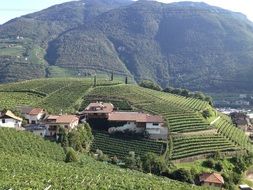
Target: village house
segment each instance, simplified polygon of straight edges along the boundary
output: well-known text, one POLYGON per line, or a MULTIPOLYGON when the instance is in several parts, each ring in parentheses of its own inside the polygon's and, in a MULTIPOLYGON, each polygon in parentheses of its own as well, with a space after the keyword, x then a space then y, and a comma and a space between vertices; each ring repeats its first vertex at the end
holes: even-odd
POLYGON ((59 132, 60 127, 64 127, 66 129, 71 130, 78 126, 79 122, 79 118, 75 115, 48 115, 44 120, 43 122, 46 128, 46 132, 45 136, 50 137, 56 137, 59 132))
POLYGON ((37 124, 42 120, 46 113, 44 109, 40 108, 23 107, 20 109, 21 113, 26 120, 27 120, 28 124, 37 124))
POLYGON ((224 180, 222 176, 218 173, 212 172, 214 173, 204 173, 199 176, 199 181, 202 186, 212 186, 220 188, 224 185, 224 180))
POLYGON ((80 113, 84 118, 89 119, 107 119, 109 115, 109 113, 113 112, 114 108, 113 104, 109 103, 98 102, 94 103, 91 103, 86 107, 84 111, 80 113))
POLYGON ((119 126, 109 128, 108 132, 111 133, 118 131, 123 131, 127 130, 132 131, 136 133, 142 133, 146 132, 147 133, 150 139, 160 139, 167 140, 168 134, 168 129, 167 127, 163 127, 164 121, 162 117, 143 113, 135 112, 113 112, 109 114, 108 121, 112 123, 119 123, 119 126))
POLYGON ((11 111, 7 110, 6 112, 2 112, 0 116, 0 127, 16 128, 20 128, 22 124, 23 119, 15 115, 11 111))

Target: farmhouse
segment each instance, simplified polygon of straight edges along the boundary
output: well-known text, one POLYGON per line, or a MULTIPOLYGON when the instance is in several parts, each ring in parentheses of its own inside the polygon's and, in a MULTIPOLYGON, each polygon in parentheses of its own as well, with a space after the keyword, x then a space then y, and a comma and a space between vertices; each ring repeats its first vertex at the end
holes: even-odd
POLYGON ((164 121, 162 117, 143 113, 133 112, 113 112, 109 114, 108 121, 112 123, 117 123, 121 126, 109 128, 108 133, 112 133, 116 131, 123 131, 127 130, 132 131, 136 133, 141 133, 146 132, 149 136, 150 139, 165 139, 166 141, 168 134, 168 129, 165 127, 163 127, 164 121))
POLYGON ((65 129, 71 130, 78 126, 79 122, 79 118, 75 115, 50 115, 46 117, 44 121, 44 124, 46 128, 46 135, 44 136, 52 137, 56 137, 56 136, 59 132, 59 128, 62 127, 67 128, 65 129))
POLYGON ((22 123, 23 119, 14 115, 11 111, 7 110, 6 112, 1 113, 0 118, 0 127, 18 128, 20 128, 22 123))
POLYGON ((27 120, 28 124, 38 124, 40 120, 44 117, 46 113, 44 109, 40 108, 23 107, 21 109, 21 113, 24 117, 27 120))
POLYGON ((212 186, 222 188, 222 187, 224 184, 224 180, 222 176, 218 173, 212 172, 214 173, 204 173, 199 176, 199 180, 201 184, 201 185, 206 186, 212 186))
POLYGON ((98 102, 94 103, 91 103, 86 107, 84 111, 79 114, 83 116, 87 119, 107 119, 109 115, 109 113, 113 112, 114 108, 113 104, 109 103, 98 102))
POLYGON ((95 103, 91 103, 86 107, 84 111, 80 113, 88 122, 92 123, 95 128, 102 125, 104 129, 108 129, 108 132, 111 133, 129 131, 135 133, 146 133, 150 139, 163 139, 167 140, 168 132, 167 127, 163 127, 164 121, 162 117, 143 113, 135 112, 125 112, 115 111, 114 105, 110 103, 97 102, 95 103), (107 128, 104 126, 110 126, 107 128))

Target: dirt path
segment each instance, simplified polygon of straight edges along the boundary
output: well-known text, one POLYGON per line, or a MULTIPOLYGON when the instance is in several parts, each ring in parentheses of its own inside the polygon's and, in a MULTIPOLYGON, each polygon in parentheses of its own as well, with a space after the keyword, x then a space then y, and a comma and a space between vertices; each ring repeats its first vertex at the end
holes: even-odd
POLYGON ((180 133, 180 135, 194 135, 209 134, 216 134, 217 133, 217 129, 209 129, 211 130, 206 130, 194 132, 180 133))
POLYGON ((253 182, 253 173, 248 171, 247 173, 246 171, 246 179, 252 182, 253 182))

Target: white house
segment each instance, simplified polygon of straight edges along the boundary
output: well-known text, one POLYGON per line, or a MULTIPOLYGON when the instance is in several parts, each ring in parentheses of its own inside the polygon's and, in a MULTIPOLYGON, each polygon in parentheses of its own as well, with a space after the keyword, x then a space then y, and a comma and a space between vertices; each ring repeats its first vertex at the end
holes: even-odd
POLYGON ((111 122, 116 122, 120 124, 122 126, 109 128, 108 132, 111 133, 118 131, 130 130, 131 131, 138 133, 146 132, 149 136, 150 139, 162 139, 167 140, 168 134, 168 128, 163 126, 164 122, 163 118, 159 116, 142 113, 134 112, 113 112, 109 114, 108 121, 111 122))
POLYGON ((44 117, 46 112, 45 111, 44 109, 40 108, 23 107, 22 107, 21 109, 21 113, 24 117, 27 120, 28 124, 38 124, 40 120, 44 117))
POLYGON ((46 136, 51 137, 56 136, 59 132, 59 127, 61 127, 61 126, 69 130, 71 130, 78 126, 79 122, 79 118, 75 115, 50 115, 46 117, 44 121, 44 124, 46 128, 46 136))
POLYGON ((9 111, 4 112, 6 113, 1 113, 0 118, 0 127, 18 128, 21 127, 23 119, 14 115, 11 111, 7 110, 9 111))

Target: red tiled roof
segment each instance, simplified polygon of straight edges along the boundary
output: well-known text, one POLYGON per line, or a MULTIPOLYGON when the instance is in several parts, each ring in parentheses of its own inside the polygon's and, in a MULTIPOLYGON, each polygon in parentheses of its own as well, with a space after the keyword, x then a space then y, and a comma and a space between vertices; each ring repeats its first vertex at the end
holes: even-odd
POLYGON ((37 115, 44 111, 43 109, 39 108, 35 108, 33 109, 28 113, 31 115, 37 115))
POLYGON ((84 113, 110 113, 112 112, 114 108, 113 104, 109 103, 98 102, 94 103, 91 103, 87 106, 83 112, 84 113))
POLYGON ((163 117, 148 114, 135 112, 113 112, 109 114, 109 116, 108 120, 111 121, 133 121, 142 123, 162 123, 164 122, 162 118, 163 117))
POLYGON ((71 123, 76 121, 80 119, 76 116, 74 115, 62 115, 58 117, 56 121, 56 123, 71 123))
POLYGON ((33 115, 37 115, 42 112, 45 111, 41 108, 36 108, 26 107, 22 107, 21 110, 22 113, 25 114, 33 115))
POLYGON ((47 120, 56 120, 52 122, 55 122, 53 123, 60 124, 65 124, 74 122, 80 119, 75 115, 49 115, 47 118, 47 120))
POLYGON ((214 173, 204 173, 201 175, 199 177, 200 182, 210 183, 223 184, 224 184, 224 180, 222 176, 220 174, 216 173, 212 172, 214 173))

